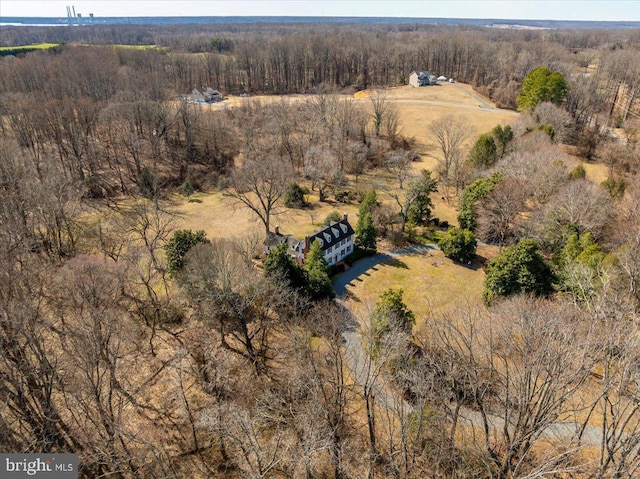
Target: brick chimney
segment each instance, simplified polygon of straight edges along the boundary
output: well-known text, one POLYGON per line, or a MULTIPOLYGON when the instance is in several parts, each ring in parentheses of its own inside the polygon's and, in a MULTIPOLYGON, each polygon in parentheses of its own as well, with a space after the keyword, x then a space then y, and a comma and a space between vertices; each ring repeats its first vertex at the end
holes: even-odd
POLYGON ((343 213, 343 220, 347 221, 348 219, 348 213, 344 212, 346 213, 343 213))
POLYGON ((280 229, 279 225, 276 225, 275 228, 275 235, 279 235, 280 233, 280 229))

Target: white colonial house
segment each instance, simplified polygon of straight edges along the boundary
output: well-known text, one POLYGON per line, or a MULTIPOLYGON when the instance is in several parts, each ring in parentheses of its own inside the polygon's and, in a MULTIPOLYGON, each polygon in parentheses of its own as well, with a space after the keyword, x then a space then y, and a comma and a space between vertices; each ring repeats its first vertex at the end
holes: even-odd
POLYGON ((287 243, 289 253, 297 263, 302 264, 308 251, 314 241, 318 242, 326 260, 329 266, 337 264, 354 251, 354 239, 355 233, 348 220, 346 212, 341 220, 333 223, 319 231, 313 234, 305 236, 304 240, 299 240, 290 235, 281 234, 279 226, 276 226, 274 232, 269 232, 264 242, 264 248, 265 254, 282 243, 287 243))
POLYGON ((311 235, 305 236, 305 252, 309 250, 311 244, 315 241, 319 242, 320 248, 329 266, 333 265, 341 261, 347 256, 353 252, 354 246, 354 239, 355 233, 348 220, 347 214, 345 213, 342 220, 331 224, 320 231, 311 235))

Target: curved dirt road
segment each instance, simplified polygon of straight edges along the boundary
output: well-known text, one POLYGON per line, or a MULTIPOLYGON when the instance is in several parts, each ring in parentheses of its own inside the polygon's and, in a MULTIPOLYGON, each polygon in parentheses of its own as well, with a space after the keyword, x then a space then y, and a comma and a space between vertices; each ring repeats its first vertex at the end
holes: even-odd
MULTIPOLYGON (((356 384, 364 388, 369 387, 374 389, 378 401, 388 408, 395 409, 412 410, 412 406, 380 382, 379 378, 371 380, 371 362, 367 357, 360 338, 360 333, 357 329, 352 327, 344 331, 343 335, 345 347, 345 355, 356 384)), ((347 287, 357 278, 366 274, 368 270, 388 259, 440 249, 436 244, 412 247, 385 253, 380 253, 357 261, 351 268, 337 276, 333 282, 337 302, 348 311, 347 287)), ((558 421, 547 426, 541 436, 551 439, 569 441, 575 440, 581 426, 578 422, 558 421)), ((602 441, 602 429, 595 426, 585 426, 580 439, 582 444, 595 445, 600 445, 602 441)), ((481 428, 484 424, 480 413, 463 407, 459 413, 459 423, 481 428)), ((499 416, 490 414, 489 419, 494 429, 502 429, 505 421, 499 416)), ((353 324, 359 324, 356 317, 353 324)))

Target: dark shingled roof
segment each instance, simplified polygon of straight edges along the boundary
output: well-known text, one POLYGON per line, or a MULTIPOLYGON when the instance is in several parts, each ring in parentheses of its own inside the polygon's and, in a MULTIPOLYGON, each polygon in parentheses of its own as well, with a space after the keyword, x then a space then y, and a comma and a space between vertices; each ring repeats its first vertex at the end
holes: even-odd
POLYGON ((296 256, 301 253, 304 247, 304 240, 299 240, 295 238, 291 235, 284 235, 280 233, 269 232, 266 237, 263 243, 267 248, 268 251, 275 248, 282 243, 287 243, 288 247, 288 251, 292 256, 296 256))
POLYGON ((284 235, 280 233, 268 232, 263 244, 269 248, 269 249, 277 247, 281 243, 287 242, 291 235, 284 235))
POLYGON ((419 79, 429 79, 430 75, 431 77, 432 75, 429 71, 423 70, 416 70, 413 72, 417 73, 419 79))
POLYGON ((354 234, 354 231, 347 219, 342 220, 337 222, 310 236, 309 240, 309 244, 312 244, 315 240, 319 241, 321 250, 324 251, 333 246, 340 243, 344 239, 354 234))

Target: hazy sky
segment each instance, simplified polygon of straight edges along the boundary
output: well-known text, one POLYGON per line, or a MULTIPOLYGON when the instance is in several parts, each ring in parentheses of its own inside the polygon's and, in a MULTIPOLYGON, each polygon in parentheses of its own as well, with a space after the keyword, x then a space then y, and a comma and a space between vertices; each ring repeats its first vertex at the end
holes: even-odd
POLYGON ((344 16, 391 17, 479 18, 577 20, 617 20, 640 21, 640 0, 405 0, 239 0, 73 0, 0 0, 0 16, 66 17, 66 5, 75 5, 75 11, 85 16, 92 12, 96 17, 115 16, 344 16))

